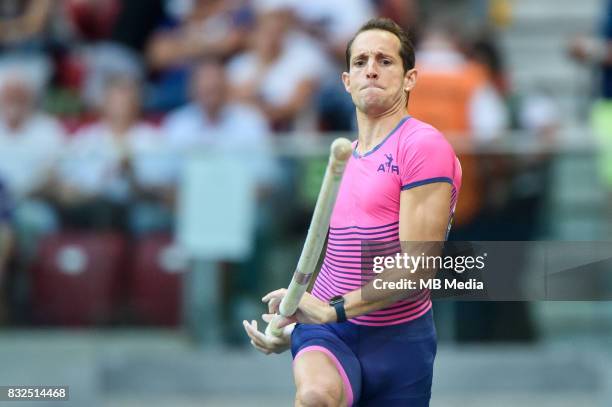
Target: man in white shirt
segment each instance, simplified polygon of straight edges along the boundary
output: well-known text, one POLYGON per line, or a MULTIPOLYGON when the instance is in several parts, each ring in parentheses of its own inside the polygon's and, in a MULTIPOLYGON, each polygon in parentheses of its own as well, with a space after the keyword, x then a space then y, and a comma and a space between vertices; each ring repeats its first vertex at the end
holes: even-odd
POLYGON ((55 213, 46 199, 53 188, 53 170, 59 157, 64 141, 65 134, 60 122, 36 109, 37 89, 34 79, 28 76, 26 71, 13 68, 0 73, 0 174, 15 202, 14 220, 19 251, 26 260, 34 253, 36 242, 41 235, 52 232, 57 227, 55 213))
POLYGON ((234 153, 249 152, 249 164, 260 187, 270 186, 276 180, 277 172, 275 163, 271 157, 271 135, 268 123, 262 113, 253 106, 233 102, 228 99, 228 79, 223 65, 214 60, 204 60, 194 68, 192 79, 192 102, 168 115, 163 125, 163 129, 169 147, 179 155, 184 154, 194 148, 213 149, 223 152, 234 153))
MULTIPOLYGON (((169 182, 165 169, 169 156, 158 131, 154 126, 141 120, 140 115, 140 90, 137 82, 129 77, 114 77, 107 83, 104 102, 100 109, 101 119, 77 132, 71 141, 63 157, 59 171, 60 175, 59 199, 64 205, 64 211, 69 223, 74 221, 82 226, 119 226, 113 216, 124 215, 131 202, 147 196, 152 201, 164 198, 165 188, 169 182), (99 224, 95 222, 108 220, 110 224, 99 224)), ((130 213, 130 218, 138 215, 130 213)))
POLYGON ((35 105, 36 94, 34 88, 30 86, 28 78, 15 71, 11 71, 0 76, 0 173, 4 178, 10 191, 19 199, 29 197, 44 189, 49 179, 50 170, 56 162, 61 150, 64 137, 64 130, 56 119, 36 110, 35 105))
POLYGON ((322 46, 304 33, 293 29, 290 10, 285 7, 264 8, 258 11, 256 27, 250 40, 250 48, 230 60, 228 67, 228 73, 233 95, 246 103, 259 106, 275 129, 284 130, 316 130, 318 124, 313 107, 313 100, 321 81, 331 69, 328 59, 322 46))
MULTIPOLYGON (((252 257, 238 264, 224 264, 232 268, 232 273, 223 273, 224 296, 233 300, 225 302, 232 305, 232 312, 240 313, 247 309, 251 310, 257 307, 257 301, 253 298, 243 297, 240 293, 257 291, 252 289, 262 280, 258 277, 260 270, 259 265, 272 229, 270 225, 278 217, 278 213, 272 214, 273 208, 270 204, 281 177, 281 173, 272 154, 271 136, 270 129, 265 117, 256 107, 235 102, 229 99, 228 90, 228 81, 224 67, 221 63, 215 60, 203 60, 193 70, 190 90, 192 102, 168 115, 163 125, 164 134, 170 147, 177 155, 175 177, 180 178, 180 164, 189 153, 215 152, 243 160, 247 164, 249 172, 253 175, 258 201, 257 213, 254 228, 255 236, 252 257)), ((235 340, 239 334, 238 327, 228 323, 234 318, 227 318, 228 324, 225 328, 229 341, 235 340)), ((221 184, 211 189, 211 194, 224 194, 225 186, 221 184)))

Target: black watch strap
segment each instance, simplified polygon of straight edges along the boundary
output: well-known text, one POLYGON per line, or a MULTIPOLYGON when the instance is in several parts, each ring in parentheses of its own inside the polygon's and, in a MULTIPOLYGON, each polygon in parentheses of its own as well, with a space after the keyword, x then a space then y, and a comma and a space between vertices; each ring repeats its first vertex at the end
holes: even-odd
POLYGON ((347 321, 346 314, 344 307, 344 297, 340 296, 336 296, 332 298, 331 298, 329 302, 330 306, 334 307, 336 314, 337 318, 337 322, 343 322, 347 321))

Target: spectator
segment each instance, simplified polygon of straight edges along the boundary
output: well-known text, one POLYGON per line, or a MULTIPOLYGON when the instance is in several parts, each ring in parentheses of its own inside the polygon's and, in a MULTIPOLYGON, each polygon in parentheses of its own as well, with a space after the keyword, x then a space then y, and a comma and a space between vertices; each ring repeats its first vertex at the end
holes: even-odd
MULTIPOLYGON (((496 174, 492 176, 488 166, 489 158, 474 147, 486 143, 494 142, 502 136, 509 124, 506 107, 494 84, 488 67, 477 61, 466 58, 460 51, 457 35, 452 36, 448 30, 449 24, 442 26, 433 26, 425 32, 417 58, 419 76, 415 90, 411 93, 410 110, 415 117, 428 121, 449 136, 454 143, 462 147, 463 153, 459 154, 463 175, 462 191, 456 211, 454 224, 450 236, 454 240, 526 240, 525 231, 516 226, 522 217, 529 217, 537 201, 531 198, 514 202, 509 199, 509 174, 496 174), (494 203, 504 210, 491 211, 487 205, 491 198, 499 202, 494 203)), ((459 342, 491 340, 522 341, 534 339, 533 321, 529 311, 529 305, 524 302, 478 302, 462 301, 454 304, 454 317, 456 321, 456 337, 459 342), (491 318, 502 314, 504 318, 491 318)), ((491 161, 496 171, 508 169, 502 157, 495 156, 491 161)), ((514 258, 518 276, 526 258, 526 253, 522 252, 514 258)), ((509 290, 518 288, 508 286, 509 290)))
POLYGON ((288 0, 271 0, 275 1, 285 1, 290 7, 298 21, 300 26, 318 40, 329 57, 330 64, 336 72, 331 71, 323 76, 315 102, 321 128, 330 131, 348 131, 354 128, 354 106, 350 97, 345 91, 341 82, 338 78, 343 70, 346 44, 359 27, 375 15, 375 11, 369 0, 340 0, 336 1, 318 0, 299 2, 288 0))
MULTIPOLYGON (((325 48, 338 63, 342 63, 344 59, 346 44, 357 30, 367 21, 375 16, 375 11, 369 0, 339 0, 335 1, 319 0, 313 0, 305 2, 300 2, 289 0, 279 0, 285 2, 292 11, 304 29, 321 41, 325 48)), ((269 0, 265 0, 259 3, 271 2, 269 0)))
POLYGON ((5 48, 11 49, 20 48, 27 48, 38 45, 44 41, 43 32, 47 24, 52 8, 52 0, 0 0, 0 49, 5 48))
MULTIPOLYGON (((59 198, 63 206, 62 213, 67 224, 83 227, 124 227, 131 217, 126 220, 126 209, 131 199, 155 202, 163 197, 167 183, 163 173, 164 157, 162 141, 154 127, 140 119, 140 91, 137 81, 128 77, 118 77, 110 79, 106 85, 105 100, 100 108, 101 120, 77 132, 69 145, 60 168, 60 179, 59 198)), ((137 211, 132 216, 139 216, 137 211)))
POLYGON ((183 65, 203 57, 212 57, 224 59, 232 55, 244 46, 250 19, 249 10, 236 1, 208 0, 199 0, 194 2, 192 9, 185 15, 182 21, 174 23, 175 27, 159 31, 151 40, 148 50, 148 55, 151 66, 155 69, 163 69, 183 65))
POLYGON ((161 22, 164 17, 164 0, 149 0, 145 2, 122 0, 66 0, 66 4, 68 16, 73 26, 81 38, 89 42, 107 41, 124 46, 136 52, 143 52, 148 39, 153 31, 161 22))
MULTIPOLYGON (((261 263, 269 240, 273 222, 279 217, 272 215, 270 201, 279 177, 277 166, 270 153, 270 129, 264 116, 253 107, 228 100, 228 82, 223 64, 215 60, 205 60, 198 63, 192 74, 192 102, 169 115, 166 120, 163 127, 165 134, 172 149, 183 154, 198 148, 202 151, 216 151, 220 153, 248 155, 249 168, 254 175, 259 204, 255 227, 255 249, 251 258, 240 264, 225 264, 225 269, 231 266, 233 272, 223 273, 224 286, 225 312, 238 312, 242 305, 256 307, 256 300, 241 298, 244 292, 257 292, 253 289, 261 281, 258 275, 261 270, 261 263), (235 307, 233 311, 228 307, 235 307)), ((229 334, 233 331, 236 336, 238 332, 232 323, 226 327, 229 334)), ((237 320, 235 315, 226 320, 231 321, 237 320)))
MULTIPOLYGON (((155 75, 148 106, 151 110, 167 110, 186 103, 188 96, 185 91, 189 76, 190 65, 199 59, 212 57, 226 60, 245 47, 252 24, 252 14, 250 8, 244 5, 242 1, 230 0, 199 0, 191 2, 191 7, 172 13, 175 18, 169 18, 167 22, 161 26, 149 41, 146 52, 148 63, 155 75)), ((170 11, 177 8, 176 4, 185 3, 176 0, 169 2, 170 11)))
POLYGON ((219 61, 206 59, 200 62, 194 69, 192 76, 192 102, 168 115, 163 127, 169 144, 174 151, 183 152, 198 146, 218 149, 222 151, 259 151, 253 155, 253 170, 261 186, 272 185, 276 176, 275 167, 268 157, 270 138, 269 127, 263 115, 254 107, 229 101, 228 96, 228 81, 224 67, 219 61))
POLYGON ((495 34, 490 28, 484 28, 478 32, 468 48, 469 58, 480 64, 487 69, 487 74, 492 84, 500 96, 507 98, 510 96, 510 86, 508 74, 506 70, 505 62, 495 34))
POLYGON ((250 49, 232 59, 229 64, 228 71, 233 95, 240 100, 262 108, 266 116, 276 130, 300 129, 313 130, 317 125, 312 107, 314 95, 322 78, 330 72, 325 55, 321 47, 305 34, 290 29, 292 18, 289 8, 283 6, 278 8, 264 9, 259 11, 255 31, 251 37, 250 49))
POLYGON ((52 9, 52 0, 0 0, 0 70, 27 70, 28 80, 32 80, 38 85, 45 83, 52 73, 51 61, 45 53, 47 47, 46 30, 52 9))
POLYGON ((84 100, 90 106, 95 107, 101 105, 104 95, 104 85, 110 77, 121 75, 129 75, 144 80, 145 70, 145 65, 141 55, 151 34, 164 18, 164 0, 135 1, 121 0, 67 0, 65 4, 66 14, 76 34, 86 42, 86 46, 79 50, 78 56, 84 66, 84 82, 82 92, 84 100))
POLYGON ((419 35, 422 22, 422 13, 420 13, 419 2, 415 0, 375 0, 379 16, 393 19, 408 33, 415 39, 415 43, 418 43, 419 35))
POLYGON ((53 118, 37 110, 36 105, 38 88, 31 77, 27 75, 27 66, 19 70, 8 70, 0 73, 0 176, 5 180, 7 188, 16 201, 15 216, 15 226, 19 251, 26 258, 32 255, 38 237, 55 229, 55 218, 52 208, 45 200, 53 189, 53 169, 57 162, 64 142, 64 131, 60 124, 53 118))
MULTIPOLYGON (((458 136, 464 140, 454 139, 454 143, 463 142, 458 151, 465 150, 466 142, 489 142, 499 137, 508 126, 508 117, 504 103, 492 84, 484 66, 469 60, 459 51, 459 45, 453 36, 441 25, 434 25, 426 31, 416 58, 419 77, 417 85, 411 96, 409 111, 416 117, 430 123, 449 136, 458 136)), ((481 208, 483 191, 479 176, 478 164, 474 155, 460 155, 465 180, 462 189, 462 195, 455 214, 456 225, 468 224, 478 213, 481 208)))

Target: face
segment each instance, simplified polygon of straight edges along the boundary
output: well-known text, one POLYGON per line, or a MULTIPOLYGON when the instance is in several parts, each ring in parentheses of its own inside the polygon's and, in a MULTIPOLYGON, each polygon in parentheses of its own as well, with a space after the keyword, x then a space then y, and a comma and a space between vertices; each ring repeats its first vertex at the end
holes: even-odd
POLYGON ((4 84, 0 90, 0 113, 4 121, 11 127, 17 127, 26 120, 31 110, 33 101, 33 96, 31 90, 24 84, 18 81, 13 81, 4 84))
POLYGON ((134 84, 128 83, 122 83, 120 82, 113 85, 107 90, 105 102, 103 106, 103 113, 106 118, 112 121, 129 121, 135 119, 138 114, 140 106, 140 100, 137 88, 134 84))
POLYGON ((205 64, 197 68, 193 79, 194 101, 207 111, 214 111, 219 109, 225 102, 227 88, 227 84, 225 72, 223 66, 213 63, 205 64))
POLYGON ((350 93, 354 103, 358 110, 368 115, 379 115, 392 109, 396 106, 405 107, 407 100, 407 93, 412 90, 416 82, 416 70, 414 69, 404 72, 402 60, 399 53, 400 49, 400 40, 392 33, 381 30, 371 30, 360 33, 352 43, 349 71, 342 74, 342 78, 346 91, 350 93))

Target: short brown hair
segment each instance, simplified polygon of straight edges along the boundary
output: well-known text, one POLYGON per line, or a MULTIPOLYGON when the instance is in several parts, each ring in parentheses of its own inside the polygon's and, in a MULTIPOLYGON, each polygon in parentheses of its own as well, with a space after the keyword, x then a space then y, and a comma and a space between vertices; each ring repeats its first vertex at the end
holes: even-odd
POLYGON ((413 44, 408 35, 399 25, 392 20, 387 18, 374 18, 365 23, 355 34, 348 43, 345 51, 346 59, 346 69, 350 71, 351 48, 355 39, 360 33, 371 30, 380 30, 389 32, 395 35, 400 40, 400 49, 399 53, 402 61, 405 72, 415 67, 415 53, 413 44))

